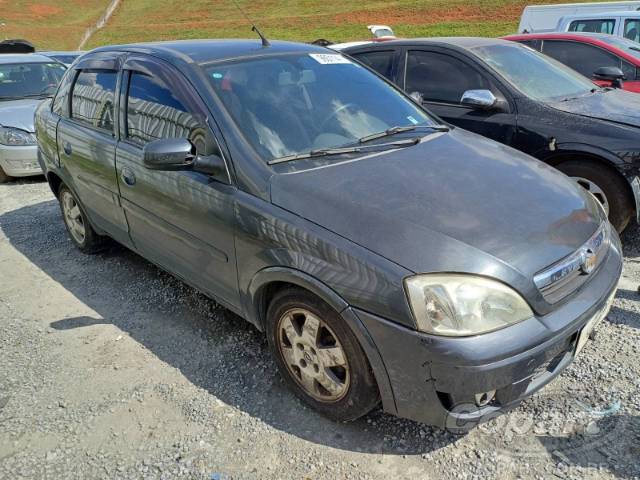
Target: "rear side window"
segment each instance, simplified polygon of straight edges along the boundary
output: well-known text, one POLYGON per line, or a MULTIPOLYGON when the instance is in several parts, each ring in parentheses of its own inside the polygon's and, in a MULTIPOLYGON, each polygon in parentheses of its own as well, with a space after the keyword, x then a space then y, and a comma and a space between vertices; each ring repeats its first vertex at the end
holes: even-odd
POLYGON ((491 90, 491 84, 475 69, 462 61, 448 55, 433 52, 419 51, 409 51, 407 58, 406 83, 406 91, 410 93, 419 92, 425 101, 429 101, 459 104, 464 91, 475 89, 486 89, 491 90))
POLYGON ((194 138, 197 134, 200 124, 168 87, 158 78, 135 72, 131 73, 127 103, 127 138, 133 142, 142 146, 151 141, 163 138, 194 138))
POLYGON ((543 53, 556 59, 585 76, 592 78, 594 73, 598 68, 611 66, 621 68, 621 59, 615 55, 600 48, 595 46, 575 42, 544 40, 543 53))
POLYGON ((624 37, 631 40, 636 42, 640 42, 640 20, 632 19, 626 19, 624 27, 624 37))
POLYGON ((112 133, 114 129, 114 102, 117 77, 117 72, 108 70, 84 70, 79 73, 73 88, 71 106, 71 117, 78 122, 112 133))
POLYGON ((568 31, 577 32, 602 33, 609 34, 613 34, 615 26, 615 19, 593 19, 591 20, 576 20, 570 23, 568 31))
POLYGON ((374 52, 370 52, 357 54, 353 56, 360 61, 388 79, 392 80, 393 57, 394 53, 393 51, 378 51, 374 52))

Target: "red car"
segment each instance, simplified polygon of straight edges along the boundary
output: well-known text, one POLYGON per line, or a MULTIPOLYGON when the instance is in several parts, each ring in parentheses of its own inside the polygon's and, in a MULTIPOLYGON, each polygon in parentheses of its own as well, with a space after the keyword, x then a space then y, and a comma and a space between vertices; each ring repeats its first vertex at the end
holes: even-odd
POLYGON ((623 88, 629 91, 640 93, 640 44, 624 38, 605 34, 591 33, 546 33, 542 34, 525 34, 505 36, 504 39, 519 42, 537 50, 555 59, 588 77, 593 79, 595 83, 601 86, 612 86, 613 81, 596 78, 595 72, 603 67, 613 67, 621 69, 624 76, 623 88))

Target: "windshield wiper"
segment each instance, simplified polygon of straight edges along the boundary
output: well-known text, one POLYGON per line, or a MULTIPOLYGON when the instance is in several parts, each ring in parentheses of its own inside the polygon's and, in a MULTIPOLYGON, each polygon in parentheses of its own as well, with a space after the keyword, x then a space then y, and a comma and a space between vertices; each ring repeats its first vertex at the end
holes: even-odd
POLYGON ((436 125, 432 126, 426 125, 421 125, 419 126, 395 126, 388 129, 384 131, 371 134, 363 137, 358 140, 360 144, 368 142, 372 140, 394 135, 400 133, 412 131, 419 127, 420 128, 428 128, 437 131, 449 131, 449 128, 443 125, 436 125))
POLYGON ((357 153, 366 149, 370 149, 384 147, 405 147, 415 145, 420 142, 420 138, 413 138, 415 139, 404 140, 388 143, 364 146, 357 146, 333 148, 321 149, 312 150, 308 152, 286 156, 274 159, 267 162, 268 165, 273 165, 293 161, 327 156, 336 155, 340 155, 350 153, 357 153))

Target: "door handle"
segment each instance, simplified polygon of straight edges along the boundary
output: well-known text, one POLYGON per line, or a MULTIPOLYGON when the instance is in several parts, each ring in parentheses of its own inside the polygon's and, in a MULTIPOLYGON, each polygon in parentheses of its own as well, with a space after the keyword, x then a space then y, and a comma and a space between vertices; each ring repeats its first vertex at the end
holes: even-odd
POLYGON ((135 174, 128 168, 126 167, 121 170, 121 178, 124 183, 128 186, 132 186, 135 185, 136 181, 135 174))
POLYGON ((70 143, 69 142, 65 142, 63 145, 63 149, 66 155, 70 156, 72 153, 72 148, 70 143))

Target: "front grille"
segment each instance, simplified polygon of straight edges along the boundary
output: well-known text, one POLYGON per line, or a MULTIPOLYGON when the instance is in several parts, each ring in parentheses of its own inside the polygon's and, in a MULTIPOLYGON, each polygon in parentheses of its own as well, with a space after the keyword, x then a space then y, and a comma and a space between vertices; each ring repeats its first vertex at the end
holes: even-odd
POLYGON ((610 224, 605 221, 588 241, 572 254, 535 275, 534 282, 547 302, 552 304, 561 300, 582 286, 598 269, 606 256, 610 240, 610 224))

